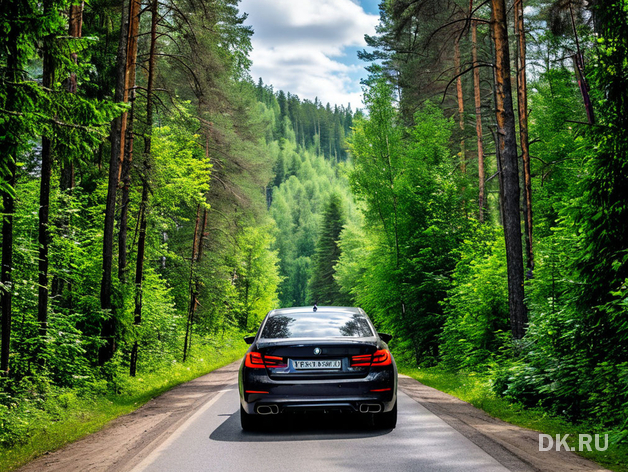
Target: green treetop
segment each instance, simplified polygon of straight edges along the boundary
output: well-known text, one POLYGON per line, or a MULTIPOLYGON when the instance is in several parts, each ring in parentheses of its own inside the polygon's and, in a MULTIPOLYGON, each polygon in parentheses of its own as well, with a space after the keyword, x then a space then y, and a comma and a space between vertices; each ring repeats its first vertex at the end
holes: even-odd
POLYGON ((334 278, 335 267, 340 257, 340 249, 338 243, 345 219, 344 212, 340 196, 336 193, 332 193, 324 211, 322 226, 314 258, 314 268, 311 283, 311 300, 321 305, 334 305, 341 304, 340 286, 334 278))

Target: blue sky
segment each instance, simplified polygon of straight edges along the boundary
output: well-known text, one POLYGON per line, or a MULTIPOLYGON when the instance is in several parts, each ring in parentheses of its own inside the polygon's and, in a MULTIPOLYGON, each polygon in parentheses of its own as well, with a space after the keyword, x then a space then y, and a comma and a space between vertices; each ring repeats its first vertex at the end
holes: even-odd
POLYGON ((370 14, 379 15, 379 6, 380 0, 363 0, 359 1, 359 3, 366 12, 370 14))
POLYGON ((361 107, 361 94, 360 79, 365 77, 364 63, 357 58, 356 52, 365 47, 364 34, 373 34, 378 20, 378 0, 241 0, 240 9, 249 14, 247 24, 254 28, 251 76, 256 81, 260 76, 266 84, 272 84, 274 88, 297 94, 300 98, 313 100, 316 96, 324 103, 351 105, 354 110, 361 107))

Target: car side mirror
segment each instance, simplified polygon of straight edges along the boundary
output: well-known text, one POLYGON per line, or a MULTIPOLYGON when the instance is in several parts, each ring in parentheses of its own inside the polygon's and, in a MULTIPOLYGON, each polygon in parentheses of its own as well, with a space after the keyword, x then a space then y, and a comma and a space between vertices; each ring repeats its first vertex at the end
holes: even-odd
POLYGON ((393 336, 393 335, 385 333, 378 333, 378 335, 383 342, 388 343, 392 340, 393 336))
POLYGON ((244 341, 249 345, 253 344, 254 340, 255 340, 255 336, 246 336, 248 337, 244 337, 244 341))

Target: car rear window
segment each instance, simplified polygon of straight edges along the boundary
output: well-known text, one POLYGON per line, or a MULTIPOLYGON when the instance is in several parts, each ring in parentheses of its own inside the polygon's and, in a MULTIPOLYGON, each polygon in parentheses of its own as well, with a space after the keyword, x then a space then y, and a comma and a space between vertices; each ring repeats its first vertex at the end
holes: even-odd
POLYGON ((269 339, 296 338, 350 337, 370 337, 374 335, 365 315, 345 313, 313 313, 307 314, 273 315, 268 318, 264 326, 261 337, 269 339))

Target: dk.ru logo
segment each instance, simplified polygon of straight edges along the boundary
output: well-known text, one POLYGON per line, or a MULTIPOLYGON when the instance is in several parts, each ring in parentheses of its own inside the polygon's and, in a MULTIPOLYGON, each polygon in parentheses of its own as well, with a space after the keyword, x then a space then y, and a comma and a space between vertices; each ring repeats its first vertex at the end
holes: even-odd
MULTIPOLYGON (((578 434, 578 446, 569 446, 567 441, 570 435, 568 434, 564 435, 556 434, 556 441, 551 435, 545 434, 539 434, 539 451, 543 452, 552 450, 555 443, 555 451, 561 451, 561 445, 565 451, 577 451, 582 452, 586 450, 590 452, 592 451, 593 436, 589 434, 578 434)), ((606 451, 608 447, 608 434, 604 434, 604 442, 602 446, 601 441, 600 434, 595 434, 593 447, 597 451, 606 451)))

